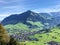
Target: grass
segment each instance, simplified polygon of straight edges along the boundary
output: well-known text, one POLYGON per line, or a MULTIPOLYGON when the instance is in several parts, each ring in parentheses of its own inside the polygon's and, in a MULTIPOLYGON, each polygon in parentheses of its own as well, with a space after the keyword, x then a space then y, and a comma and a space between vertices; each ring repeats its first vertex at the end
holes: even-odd
POLYGON ((53 41, 60 42, 60 30, 57 26, 56 28, 51 29, 51 32, 39 34, 35 34, 34 36, 30 36, 30 38, 36 38, 40 40, 38 41, 29 41, 25 44, 28 45, 48 45, 47 42, 53 41), (34 43, 33 44, 33 42, 34 42, 34 43))
MULTIPOLYGON (((29 28, 29 26, 25 24, 21 23, 20 23, 13 25, 11 24, 4 26, 7 30, 9 34, 15 34, 17 32, 18 33, 22 31, 27 31, 27 32, 31 31, 29 32, 37 31, 43 29, 42 25, 43 26, 40 22, 35 22, 34 21, 33 26, 36 25, 38 27, 33 28, 29 28), (39 27, 39 25, 40 25, 40 26, 39 27)), ((32 23, 31 22, 31 24, 32 24, 32 23)))
POLYGON ((27 30, 29 29, 28 26, 22 23, 19 23, 15 25, 6 25, 5 28, 8 29, 6 28, 15 29, 27 30))
POLYGON ((42 23, 37 21, 38 22, 27 21, 29 23, 33 25, 37 25, 36 26, 40 27, 44 26, 42 23))
MULTIPOLYGON (((60 27, 54 27, 56 28, 52 28, 50 32, 44 33, 44 32, 40 34, 36 34, 32 36, 28 36, 31 38, 36 38, 40 40, 38 41, 30 41, 20 42, 20 44, 25 45, 25 44, 28 45, 48 45, 47 42, 53 41, 60 42, 60 27)), ((39 30, 41 28, 36 28, 28 29, 30 28, 26 25, 21 23, 19 23, 15 25, 7 25, 4 27, 8 29, 9 28, 10 28, 10 32, 11 34, 17 32, 18 34, 19 30, 19 29, 24 31, 28 31, 31 30, 32 32, 35 31, 39 30), (18 29, 16 31, 13 29, 18 29)), ((40 23, 39 22, 35 22, 34 25, 38 25, 39 27, 40 23)))

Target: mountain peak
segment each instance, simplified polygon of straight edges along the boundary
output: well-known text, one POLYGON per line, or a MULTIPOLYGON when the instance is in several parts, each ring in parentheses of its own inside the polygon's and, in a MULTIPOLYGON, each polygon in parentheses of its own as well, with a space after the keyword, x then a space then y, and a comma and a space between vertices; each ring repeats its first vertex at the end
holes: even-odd
POLYGON ((31 10, 27 10, 27 12, 33 12, 31 10))
POLYGON ((33 11, 29 10, 27 10, 26 13, 35 13, 33 11))

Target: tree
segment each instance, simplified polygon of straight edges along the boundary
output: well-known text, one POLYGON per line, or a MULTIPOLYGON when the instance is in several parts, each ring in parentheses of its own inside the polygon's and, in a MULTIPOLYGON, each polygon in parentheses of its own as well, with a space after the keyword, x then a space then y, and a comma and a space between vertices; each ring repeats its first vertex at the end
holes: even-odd
POLYGON ((7 45, 5 44, 9 43, 10 39, 10 37, 7 32, 2 25, 1 23, 0 25, 0 45, 7 45))
POLYGON ((17 43, 17 42, 11 35, 10 38, 10 43, 9 41, 8 45, 19 45, 19 43, 17 43))
POLYGON ((1 23, 0 25, 0 45, 19 45, 19 43, 17 43, 17 42, 12 36, 8 35, 7 31, 6 31, 2 25, 1 23))

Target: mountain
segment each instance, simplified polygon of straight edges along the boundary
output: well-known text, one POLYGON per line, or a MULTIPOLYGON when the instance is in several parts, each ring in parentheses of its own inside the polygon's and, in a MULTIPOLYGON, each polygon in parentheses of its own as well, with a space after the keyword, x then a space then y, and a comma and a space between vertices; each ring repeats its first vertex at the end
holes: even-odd
POLYGON ((52 45, 55 45, 57 43, 58 44, 58 42, 60 42, 59 38, 60 39, 59 36, 60 36, 60 33, 59 32, 60 32, 60 16, 59 16, 60 14, 58 14, 58 12, 50 12, 50 13, 37 13, 29 10, 20 14, 14 14, 14 15, 11 15, 7 17, 1 22, 7 30, 7 31, 12 37, 15 38, 17 41, 19 41, 19 42, 24 42, 24 45, 26 44, 26 45, 34 45, 35 44, 35 45, 40 45, 41 44, 41 45, 47 45, 53 43, 52 45), (38 42, 40 42, 38 43, 38 42), (58 25, 58 26, 57 25, 58 25), (48 37, 48 38, 47 38, 48 37), (25 43, 26 42, 26 43, 25 43), (54 43, 53 42, 54 42, 54 43))
POLYGON ((16 24, 20 22, 24 23, 25 24, 28 20, 31 21, 32 19, 33 23, 35 21, 43 20, 43 18, 38 15, 40 14, 36 13, 33 12, 29 10, 21 14, 15 14, 5 18, 1 23, 4 25, 11 24, 16 24), (7 22, 6 23, 6 21, 7 21, 7 22))
POLYGON ((60 18, 60 12, 51 12, 51 15, 54 17, 58 17, 59 16, 60 18))
POLYGON ((13 24, 13 25, 18 23, 22 23, 28 25, 32 26, 30 25, 32 25, 31 22, 34 22, 32 23, 36 22, 40 22, 44 25, 48 27, 52 27, 60 23, 60 16, 57 16, 59 14, 57 12, 45 13, 36 13, 32 11, 29 10, 20 14, 17 14, 11 15, 5 18, 1 23, 4 25, 13 24), (55 16, 56 13, 56 17, 55 16), (58 22, 57 23, 57 21, 58 21, 58 22))
POLYGON ((52 12, 48 13, 39 13, 41 17, 42 17, 47 20, 45 21, 51 25, 48 26, 52 26, 50 27, 55 26, 59 24, 60 24, 60 12, 52 12))

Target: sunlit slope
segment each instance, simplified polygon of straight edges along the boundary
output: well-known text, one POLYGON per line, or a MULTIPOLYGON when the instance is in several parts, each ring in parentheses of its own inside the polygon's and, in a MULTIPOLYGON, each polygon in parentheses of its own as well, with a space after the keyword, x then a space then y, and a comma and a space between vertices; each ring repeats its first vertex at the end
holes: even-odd
POLYGON ((26 44, 27 45, 48 45, 48 42, 53 41, 58 42, 59 44, 60 40, 60 28, 56 27, 56 28, 51 29, 51 31, 46 33, 36 34, 34 36, 30 36, 30 38, 37 38, 39 40, 37 41, 29 41, 25 42, 26 44))

